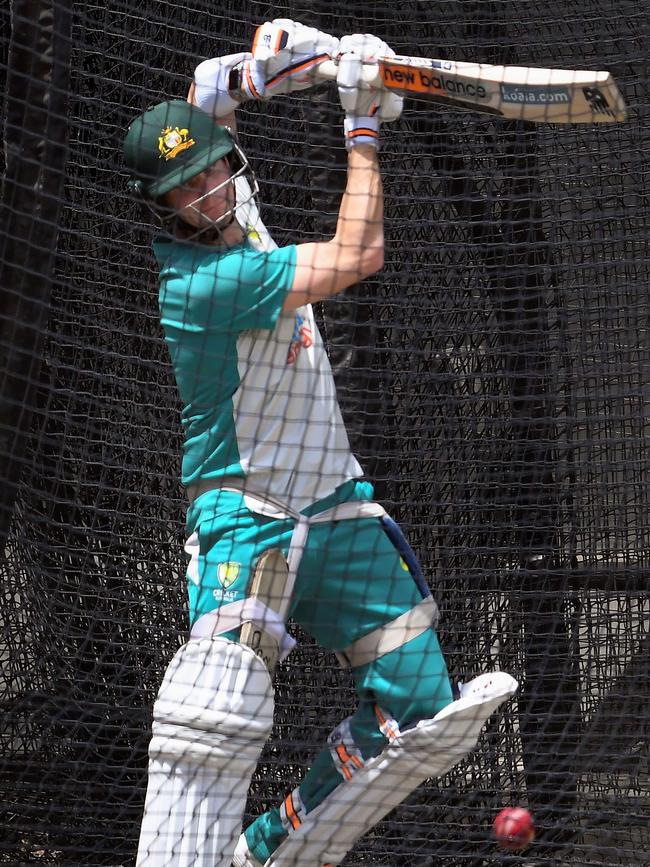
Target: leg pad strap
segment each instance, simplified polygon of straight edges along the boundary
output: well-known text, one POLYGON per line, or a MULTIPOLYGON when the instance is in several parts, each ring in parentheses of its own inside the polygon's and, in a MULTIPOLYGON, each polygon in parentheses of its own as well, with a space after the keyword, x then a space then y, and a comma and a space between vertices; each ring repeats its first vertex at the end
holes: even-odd
POLYGON ((384 655, 397 649, 437 625, 439 613, 437 604, 432 596, 427 596, 413 608, 391 621, 374 630, 342 650, 336 652, 337 659, 343 668, 355 668, 370 663, 384 655))

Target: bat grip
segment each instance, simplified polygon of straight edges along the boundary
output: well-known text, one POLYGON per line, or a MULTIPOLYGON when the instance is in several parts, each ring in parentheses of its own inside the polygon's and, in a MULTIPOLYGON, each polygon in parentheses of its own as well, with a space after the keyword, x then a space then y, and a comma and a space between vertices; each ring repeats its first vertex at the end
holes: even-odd
MULTIPOLYGON (((382 82, 378 64, 364 64, 363 67, 362 79, 359 83, 361 87, 374 87, 381 86, 382 82)), ((335 61, 330 59, 320 64, 317 68, 315 73, 317 78, 323 80, 336 80, 338 69, 338 65, 335 61)))

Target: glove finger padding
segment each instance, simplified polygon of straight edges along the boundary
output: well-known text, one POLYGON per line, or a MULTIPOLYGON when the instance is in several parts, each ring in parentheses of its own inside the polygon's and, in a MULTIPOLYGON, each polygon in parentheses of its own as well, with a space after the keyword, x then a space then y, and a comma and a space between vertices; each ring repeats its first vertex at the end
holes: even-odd
MULTIPOLYGON (((339 44, 339 65, 343 60, 343 55, 353 55, 359 57, 366 65, 376 63, 381 57, 395 57, 395 52, 387 43, 371 34, 354 34, 341 37, 339 44)), ((368 113, 376 114, 381 122, 389 122, 398 119, 403 109, 403 98, 390 91, 379 88, 365 91, 372 96, 372 105, 378 103, 378 108, 368 113)), ((343 85, 349 93, 354 84, 355 77, 360 88, 363 80, 362 67, 358 67, 353 71, 349 69, 340 73, 336 80, 339 86, 343 85)), ((347 110, 342 98, 351 103, 351 96, 346 96, 341 98, 343 107, 347 110)), ((349 58, 346 63, 351 66, 349 58)), ((364 102, 363 97, 360 102, 364 102)))
POLYGON ((403 97, 389 90, 380 90, 379 112, 378 111, 381 122, 384 123, 397 120, 401 115, 403 109, 404 101, 403 97))
POLYGON ((344 131, 347 149, 362 144, 369 144, 377 146, 379 134, 379 93, 375 87, 364 86, 364 66, 362 58, 356 54, 350 53, 340 55, 337 76, 337 84, 341 105, 345 112, 344 131))
POLYGON ((391 57, 395 56, 395 52, 390 48, 386 42, 371 34, 353 34, 344 36, 339 40, 339 54, 352 53, 359 55, 366 63, 376 61, 380 58, 385 57, 391 57))
POLYGON ((312 87, 318 82, 314 74, 320 64, 339 54, 339 40, 328 34, 289 19, 281 19, 266 22, 258 27, 253 42, 252 51, 253 61, 263 80, 263 92, 259 95, 267 98, 274 95, 300 91, 312 87))
POLYGON ((358 55, 353 53, 348 53, 339 56, 339 61, 336 79, 341 106, 347 115, 374 116, 378 111, 380 100, 380 94, 377 88, 366 84, 364 80, 364 69, 365 65, 362 58, 358 55))

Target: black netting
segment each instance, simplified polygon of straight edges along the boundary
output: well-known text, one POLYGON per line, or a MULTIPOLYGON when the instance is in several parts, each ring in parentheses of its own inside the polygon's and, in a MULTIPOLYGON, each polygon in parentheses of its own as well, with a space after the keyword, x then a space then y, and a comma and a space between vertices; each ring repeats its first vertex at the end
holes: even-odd
MULTIPOLYGON (((49 28, 55 58, 71 55, 59 110, 67 121, 65 180, 51 173, 43 189, 58 207, 30 212, 21 202, 37 181, 9 175, 5 184, 2 349, 8 360, 2 417, 3 471, 18 495, 2 500, 8 533, 2 565, 0 671, 0 864, 112 865, 133 863, 143 803, 151 705, 168 661, 187 635, 179 404, 159 323, 151 234, 127 190, 118 147, 132 116, 160 98, 183 97, 196 60, 245 48, 257 22, 284 14, 334 32, 375 32, 405 54, 556 67, 608 69, 616 76, 630 107, 627 123, 597 126, 535 126, 407 102, 403 117, 384 137, 381 159, 386 189, 387 255, 382 274, 318 310, 353 447, 374 479, 380 499, 407 531, 443 610, 440 635, 454 678, 498 666, 523 680, 522 694, 485 733, 478 752, 439 783, 429 782, 360 842, 347 863, 396 865, 485 864, 505 861, 489 837, 492 816, 505 803, 529 805, 540 827, 534 849, 506 863, 634 866, 648 861, 650 814, 648 752, 649 497, 648 196, 647 10, 642 0, 548 0, 544 5, 511 0, 387 4, 376 2, 209 5, 198 0, 131 5, 112 0, 101 4, 70 3, 71 27, 49 28), (17 376, 10 369, 16 342, 32 360, 17 376), (29 244, 30 256, 19 262, 11 251, 17 240, 29 244), (16 380, 26 387, 16 412, 16 380), (54 271, 43 267, 56 249, 54 271)), ((279 244, 324 237, 337 206, 332 194, 341 165, 335 90, 323 87, 314 98, 288 97, 242 109, 241 141, 261 180, 264 220, 279 244)), ((305 639, 278 673, 275 728, 253 782, 247 811, 254 817, 296 785, 316 748, 354 700, 351 685, 332 657, 305 639)), ((40 66, 10 69, 20 21, 46 7, 25 2, 1 13, 3 67, 20 80, 50 73, 40 66)), ((33 129, 6 125, 7 154, 28 145, 33 129)), ((56 168, 57 148, 34 151, 56 168)), ((61 96, 61 72, 49 92, 61 96)))

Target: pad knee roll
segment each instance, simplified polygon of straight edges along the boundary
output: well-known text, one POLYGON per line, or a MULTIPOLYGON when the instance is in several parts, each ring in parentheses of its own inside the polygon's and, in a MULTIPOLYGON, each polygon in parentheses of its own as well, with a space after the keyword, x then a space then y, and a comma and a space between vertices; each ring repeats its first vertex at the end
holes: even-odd
POLYGON ((273 688, 270 675, 263 661, 250 648, 220 638, 189 642, 179 649, 167 669, 154 706, 150 757, 168 755, 172 758, 182 757, 192 761, 220 763, 222 747, 228 753, 222 757, 237 760, 233 753, 238 744, 237 756, 245 757, 248 746, 255 749, 266 740, 272 727, 273 711, 273 688))

